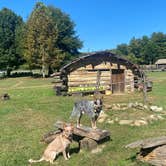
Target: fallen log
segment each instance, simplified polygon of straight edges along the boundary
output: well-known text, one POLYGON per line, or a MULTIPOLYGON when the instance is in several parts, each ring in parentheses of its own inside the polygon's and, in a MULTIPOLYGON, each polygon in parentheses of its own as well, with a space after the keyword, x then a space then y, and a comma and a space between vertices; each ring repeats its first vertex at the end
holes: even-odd
MULTIPOLYGON (((93 129, 89 127, 85 126, 82 126, 78 128, 75 125, 73 134, 76 135, 83 137, 86 137, 92 139, 96 141, 99 141, 105 138, 110 136, 110 132, 106 130, 97 129, 93 129)), ((64 122, 58 121, 56 124, 55 122, 55 126, 59 129, 63 129, 63 126, 64 122)))
POLYGON ((61 130, 57 130, 55 131, 51 131, 43 135, 43 136, 40 141, 43 142, 47 143, 48 144, 52 142, 56 137, 58 135, 63 131, 61 130))
POLYGON ((143 140, 140 140, 132 143, 125 146, 127 148, 135 148, 139 147, 144 149, 158 146, 165 145, 166 145, 166 136, 162 136, 162 137, 151 138, 143 140))

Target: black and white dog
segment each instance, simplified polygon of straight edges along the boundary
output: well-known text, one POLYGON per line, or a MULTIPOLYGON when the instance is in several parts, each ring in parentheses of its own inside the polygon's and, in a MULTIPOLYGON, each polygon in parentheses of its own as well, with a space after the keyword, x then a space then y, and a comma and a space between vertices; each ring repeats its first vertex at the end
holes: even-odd
POLYGON ((100 113, 102 110, 103 103, 102 102, 102 98, 98 99, 93 100, 95 101, 84 100, 76 102, 75 102, 72 113, 71 112, 71 117, 69 118, 76 117, 77 121, 77 127, 80 127, 80 121, 83 114, 84 114, 88 115, 91 120, 91 124, 93 129, 94 129, 98 128, 96 126, 97 117, 98 118, 100 113))

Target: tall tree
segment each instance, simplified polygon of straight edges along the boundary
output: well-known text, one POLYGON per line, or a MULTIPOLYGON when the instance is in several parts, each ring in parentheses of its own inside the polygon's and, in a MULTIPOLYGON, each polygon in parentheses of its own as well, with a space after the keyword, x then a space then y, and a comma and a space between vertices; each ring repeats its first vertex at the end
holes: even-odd
POLYGON ((67 52, 73 55, 79 54, 78 53, 78 48, 79 50, 82 46, 82 43, 79 38, 76 34, 76 31, 74 30, 75 26, 74 22, 70 19, 69 15, 66 14, 59 9, 52 6, 50 6, 48 7, 51 12, 52 18, 57 28, 58 32, 58 38, 57 47, 59 48, 65 52, 67 52))
POLYGON ((50 56, 51 51, 53 51, 54 47, 54 43, 56 43, 57 37, 57 32, 52 20, 51 17, 50 13, 48 9, 43 3, 39 2, 38 2, 35 7, 27 22, 26 34, 26 38, 25 45, 26 46, 25 53, 25 57, 31 67, 42 67, 43 78, 44 77, 45 77, 48 66, 49 66, 50 56))
POLYGON ((27 61, 31 67, 42 67, 43 78, 46 74, 46 71, 50 70, 54 68, 58 69, 63 62, 69 57, 78 53, 78 49, 81 48, 82 44, 78 38, 75 34, 74 27, 74 23, 70 20, 69 16, 65 14, 59 9, 52 7, 48 7, 43 4, 44 3, 38 2, 35 7, 27 22, 26 28, 25 53, 25 57, 27 61))
POLYGON ((20 54, 15 50, 17 50, 16 37, 17 36, 16 32, 20 27, 23 23, 23 21, 21 17, 16 15, 14 12, 6 8, 3 8, 0 12, 0 69, 2 70, 6 70, 8 75, 10 75, 11 70, 16 69, 22 62, 22 58, 20 54))

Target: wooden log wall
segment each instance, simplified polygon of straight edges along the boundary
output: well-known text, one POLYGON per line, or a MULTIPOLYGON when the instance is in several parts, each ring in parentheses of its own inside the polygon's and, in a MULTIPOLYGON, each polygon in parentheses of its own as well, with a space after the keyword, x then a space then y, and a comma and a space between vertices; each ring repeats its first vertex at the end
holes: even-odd
POLYGON ((112 90, 112 69, 122 69, 124 70, 125 78, 125 89, 124 87, 125 92, 129 92, 134 91, 134 75, 132 71, 128 69, 124 66, 123 65, 119 65, 115 63, 106 62, 105 64, 104 62, 98 65, 94 66, 91 65, 91 64, 84 67, 81 67, 74 71, 67 74, 56 74, 54 78, 55 78, 56 87, 61 87, 61 91, 65 93, 70 92, 86 90, 95 90, 97 86, 98 75, 99 73, 98 72, 100 71, 100 81, 99 88, 103 88, 101 89, 104 90, 108 89, 112 90), (91 88, 93 89, 88 89, 91 88))
POLYGON ((73 72, 70 73, 70 75, 68 75, 68 85, 69 87, 86 86, 90 86, 95 87, 97 82, 97 73, 99 69, 101 71, 100 80, 100 86, 107 86, 110 82, 110 64, 107 63, 105 64, 102 63, 102 64, 96 66, 88 65, 84 67, 82 67, 73 72), (102 71, 103 70, 105 71, 102 71))
POLYGON ((125 70, 125 92, 133 92, 134 90, 134 76, 133 72, 129 69, 127 70, 125 70))
POLYGON ((100 87, 102 87, 104 89, 109 89, 111 85, 111 69, 117 69, 121 68, 122 69, 126 69, 126 67, 121 65, 114 64, 109 62, 105 62, 107 63, 102 63, 98 65, 94 66, 90 65, 84 66, 86 67, 81 67, 76 70, 72 72, 68 75, 68 86, 69 88, 79 87, 95 87, 97 82, 97 74, 99 70, 101 71, 100 78, 100 87))
MULTIPOLYGON (((68 75, 68 86, 71 87, 76 85, 77 86, 86 85, 90 86, 90 85, 94 86, 96 84, 97 80, 97 71, 89 71, 83 70, 85 71, 77 71, 77 73, 75 72, 69 74, 71 75, 68 75)), ((110 83, 110 71, 102 71, 100 77, 100 85, 106 85, 110 83)))

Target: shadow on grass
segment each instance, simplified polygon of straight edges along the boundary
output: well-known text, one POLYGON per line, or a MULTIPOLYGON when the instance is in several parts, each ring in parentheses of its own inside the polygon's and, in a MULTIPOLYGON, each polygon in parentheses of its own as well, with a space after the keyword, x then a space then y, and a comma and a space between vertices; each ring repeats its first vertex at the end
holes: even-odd
POLYGON ((136 153, 136 154, 126 159, 127 160, 131 160, 129 161, 136 162, 137 160, 137 154, 139 153, 136 153))
POLYGON ((79 153, 80 149, 79 147, 80 146, 76 147, 70 149, 70 153, 71 155, 77 153, 75 154, 79 153))
POLYGON ((128 161, 130 161, 137 164, 137 166, 150 166, 150 164, 146 163, 144 163, 138 160, 137 157, 137 155, 140 153, 136 153, 136 154, 126 159, 128 161))

